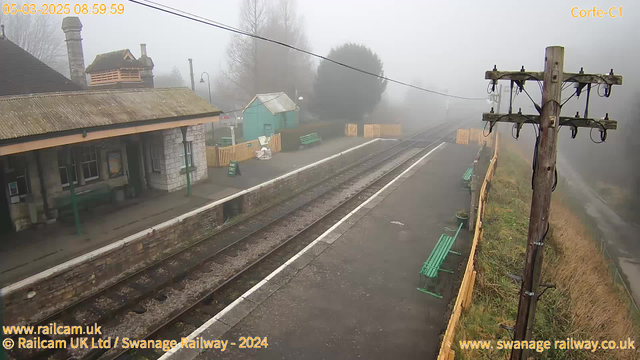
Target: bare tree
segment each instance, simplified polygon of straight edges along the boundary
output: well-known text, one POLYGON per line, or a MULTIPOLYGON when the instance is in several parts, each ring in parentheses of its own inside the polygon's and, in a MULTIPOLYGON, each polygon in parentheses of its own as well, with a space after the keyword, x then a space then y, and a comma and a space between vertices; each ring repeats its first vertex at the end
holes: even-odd
MULTIPOLYGON (((68 75, 68 64, 65 56, 64 37, 60 28, 61 24, 55 17, 43 15, 24 15, 20 14, 12 15, 4 15, 0 10, 0 23, 5 25, 5 31, 7 38, 34 56, 59 72, 68 75)), ((0 8, 4 2, 0 1, 0 8)))
MULTIPOLYGON (((293 51, 285 47, 245 36, 237 35, 232 40, 227 51, 227 69, 224 73, 229 83, 239 94, 240 99, 247 101, 257 93, 284 91, 293 99, 297 90, 302 93, 309 93, 312 87, 313 77, 312 63, 308 55, 293 51)), ((276 6, 271 6, 264 0, 244 0, 241 11, 240 26, 242 30, 284 42, 296 46, 307 49, 308 45, 303 29, 303 20, 297 13, 295 0, 280 0, 276 6)))
MULTIPOLYGON (((227 50, 228 62, 228 69, 225 74, 229 81, 236 87, 238 91, 245 93, 247 97, 251 96, 259 91, 260 87, 260 83, 258 69, 260 61, 258 51, 258 40, 256 39, 241 35, 234 35, 227 50)), ((265 0, 243 0, 240 13, 240 29, 251 34, 260 35, 268 19, 268 7, 265 0)))
MULTIPOLYGON (((313 80, 313 72, 311 58, 306 54, 289 49, 275 44, 265 43, 265 52, 269 54, 266 58, 272 60, 267 64, 271 70, 270 73, 278 77, 269 82, 270 85, 278 87, 278 91, 284 91, 293 99, 297 92, 307 94, 311 91, 313 80)), ((300 48, 310 49, 304 32, 303 19, 297 12, 297 4, 295 0, 280 0, 270 16, 269 22, 264 32, 269 37, 300 48)))

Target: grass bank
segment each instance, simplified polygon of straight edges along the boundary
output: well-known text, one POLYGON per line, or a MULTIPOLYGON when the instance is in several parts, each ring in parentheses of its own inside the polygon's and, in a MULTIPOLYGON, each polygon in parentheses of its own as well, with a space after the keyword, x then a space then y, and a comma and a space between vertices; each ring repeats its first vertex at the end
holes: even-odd
MULTIPOLYGON (((546 241, 542 282, 556 284, 557 288, 548 290, 538 304, 534 336, 534 340, 565 340, 570 337, 577 340, 618 341, 638 338, 623 289, 613 281, 607 264, 589 231, 562 200, 554 200, 552 204, 551 226, 546 241)), ((509 278, 507 274, 522 275, 531 196, 531 173, 530 164, 523 154, 511 140, 503 140, 501 144, 497 168, 492 182, 484 215, 484 239, 479 243, 477 257, 477 274, 472 303, 468 311, 464 312, 459 323, 454 344, 457 359, 499 359, 508 358, 510 352, 494 348, 486 350, 461 350, 458 340, 510 340, 509 332, 500 328, 500 324, 513 326, 516 317, 519 285, 509 278)), ((551 349, 529 355, 541 359, 637 359, 639 353, 631 350, 600 350, 593 352, 582 350, 551 349)))

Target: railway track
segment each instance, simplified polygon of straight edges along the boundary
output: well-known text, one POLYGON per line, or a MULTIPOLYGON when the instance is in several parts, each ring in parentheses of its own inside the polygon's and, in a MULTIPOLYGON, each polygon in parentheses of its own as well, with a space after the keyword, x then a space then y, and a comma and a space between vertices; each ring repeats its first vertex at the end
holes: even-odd
MULTIPOLYGON (((434 127, 368 157, 331 177, 294 194, 284 201, 256 213, 231 226, 221 229, 210 237, 145 268, 88 298, 80 301, 38 323, 83 326, 96 323, 103 327, 102 337, 116 336, 143 339, 179 339, 186 336, 237 298, 386 184, 397 174, 417 160, 419 155, 428 150, 428 145, 447 136, 451 125, 445 123, 434 127)), ((67 348, 46 350, 39 352, 18 352, 10 354, 14 359, 33 358, 61 359, 74 358, 90 359, 105 358, 157 358, 162 354, 151 351, 141 352, 95 349, 91 351, 67 348)))

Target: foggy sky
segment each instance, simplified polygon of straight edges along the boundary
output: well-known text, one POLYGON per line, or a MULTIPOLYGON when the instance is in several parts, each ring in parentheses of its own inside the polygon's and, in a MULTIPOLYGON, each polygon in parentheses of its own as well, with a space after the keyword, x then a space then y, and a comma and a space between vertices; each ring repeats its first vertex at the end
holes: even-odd
MULTIPOLYGON (((486 97, 485 71, 496 65, 503 70, 518 70, 522 64, 529 70, 542 70, 545 46, 558 45, 565 47, 565 71, 578 71, 582 65, 587 72, 607 72, 611 68, 624 76, 624 86, 616 88, 612 99, 606 99, 607 109, 614 103, 626 103, 630 95, 637 92, 640 79, 637 68, 640 39, 640 7, 637 1, 603 1, 599 2, 571 1, 433 1, 398 0, 394 1, 338 0, 311 1, 298 0, 298 13, 303 16, 311 50, 325 56, 331 48, 346 42, 364 43, 383 59, 385 75, 409 83, 419 82, 425 87, 467 97, 486 97), (570 11, 575 6, 586 9, 596 6, 604 10, 612 6, 623 7, 623 17, 586 19, 572 18, 570 11)), ((155 62, 154 74, 168 73, 176 65, 189 86, 187 58, 193 58, 196 87, 207 87, 199 82, 201 72, 206 71, 214 78, 225 65, 225 53, 230 37, 228 32, 124 1, 115 1, 125 4, 125 15, 80 15, 84 28, 82 33, 86 67, 90 64, 97 54, 127 48, 136 56, 140 55, 139 43, 146 43, 149 55, 155 62)), ((233 26, 238 26, 239 0, 216 1, 196 0, 178 1, 160 0, 164 4, 233 26)), ((415 91, 390 83, 385 96, 393 101, 401 101, 407 91, 415 91)), ((487 110, 487 103, 451 100, 451 108, 458 106, 487 110)), ((531 102, 522 95, 515 103, 526 112, 532 112, 531 102)), ((534 96, 535 83, 528 90, 535 100, 539 100, 539 90, 534 96)), ((593 107, 597 109, 603 101, 595 96, 593 107)), ((428 94, 427 99, 443 101, 441 97, 428 94)), ((616 117, 615 108, 610 115, 616 117)))
MULTIPOLYGON (((577 72, 582 65, 587 72, 606 72, 611 68, 625 76, 625 86, 616 89, 616 95, 627 94, 637 87, 638 76, 631 72, 638 61, 637 46, 640 42, 640 7, 637 1, 604 1, 598 2, 572 1, 397 1, 334 0, 314 1, 298 0, 298 13, 304 17, 306 31, 312 51, 325 55, 333 47, 349 41, 366 44, 379 54, 384 62, 386 76, 407 82, 421 81, 423 86, 471 97, 486 97, 486 83, 483 72, 497 64, 499 69, 516 70, 522 65, 531 70, 542 70, 545 46, 560 45, 565 47, 565 70, 577 72), (570 15, 571 7, 590 8, 594 5, 607 10, 611 6, 623 6, 623 18, 577 19, 570 15)), ((208 71, 213 77, 224 64, 225 51, 231 33, 123 1, 125 5, 125 15, 96 15, 82 16, 85 59, 87 67, 98 53, 128 48, 139 57, 139 43, 145 43, 156 65, 155 74, 168 72, 177 65, 188 82, 188 58, 193 57, 197 83, 201 71, 208 71)), ((202 0, 172 1, 162 0, 164 4, 234 26, 238 25, 239 1, 208 1, 202 0)), ((391 84, 386 91, 391 99, 402 99, 407 88, 391 84)))

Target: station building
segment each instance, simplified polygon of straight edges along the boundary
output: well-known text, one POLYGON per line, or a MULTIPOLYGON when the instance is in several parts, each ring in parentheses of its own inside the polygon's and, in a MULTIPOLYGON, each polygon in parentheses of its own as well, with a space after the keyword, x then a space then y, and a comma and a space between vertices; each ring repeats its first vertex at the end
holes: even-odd
MULTIPOLYGON (((218 121, 219 110, 186 88, 157 89, 149 88, 128 88, 116 90, 94 90, 86 85, 86 75, 73 67, 84 66, 72 53, 77 54, 77 48, 69 50, 72 80, 68 79, 43 63, 0 34, 0 115, 0 233, 23 230, 37 224, 47 223, 70 211, 73 203, 78 207, 89 207, 105 202, 121 201, 125 198, 138 196, 149 188, 172 192, 187 186, 187 167, 192 183, 207 179, 207 171, 204 124, 218 121)), ((67 46, 74 46, 82 43, 70 41, 67 35, 67 46)))

